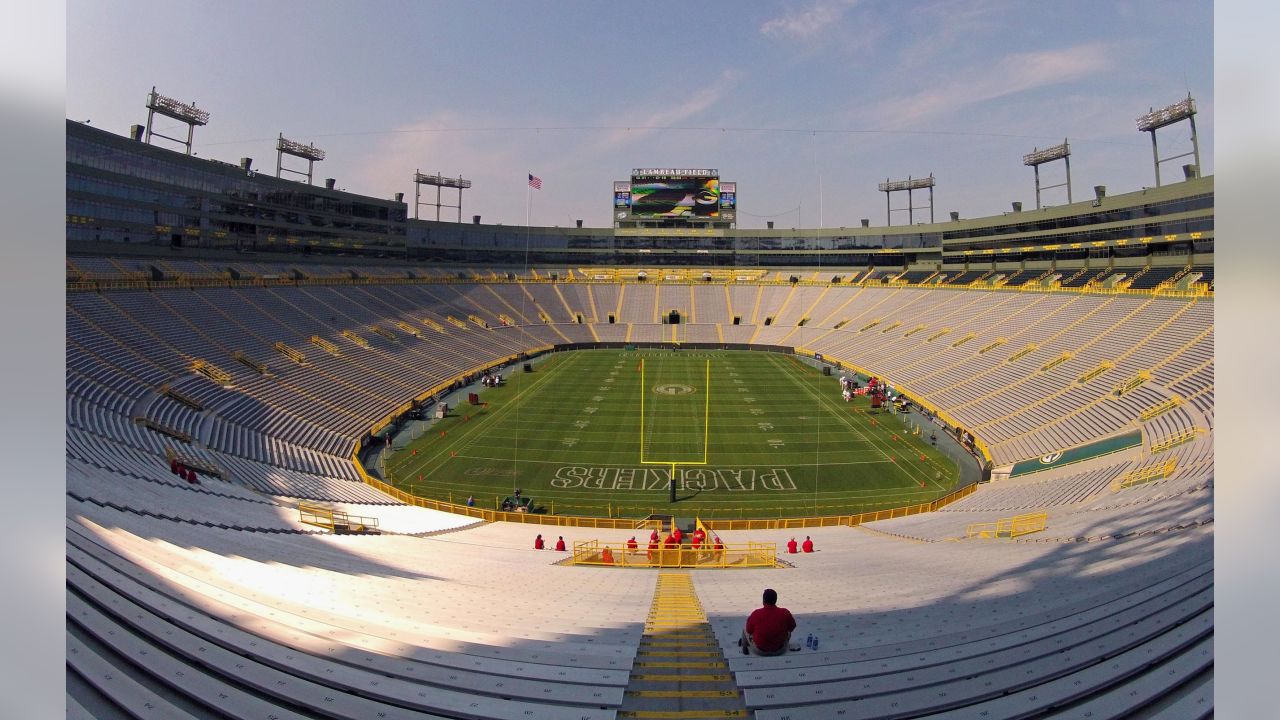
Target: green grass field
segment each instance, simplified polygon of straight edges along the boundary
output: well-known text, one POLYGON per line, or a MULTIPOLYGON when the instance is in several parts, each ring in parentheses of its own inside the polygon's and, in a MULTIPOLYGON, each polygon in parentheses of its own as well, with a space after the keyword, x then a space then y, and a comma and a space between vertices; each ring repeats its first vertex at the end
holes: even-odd
POLYGON ((491 507, 518 486, 539 505, 555 513, 641 517, 653 512, 712 518, 767 517, 854 513, 928 502, 954 489, 958 473, 955 463, 929 446, 926 436, 913 436, 895 415, 870 412, 865 397, 844 403, 836 376, 827 377, 793 357, 764 352, 639 350, 593 350, 558 354, 537 365, 534 373, 512 373, 506 386, 481 390, 486 407, 462 405, 413 441, 387 455, 386 466, 394 485, 413 494, 461 503, 472 494, 478 506, 491 507), (677 480, 677 505, 668 501, 673 461, 677 480))

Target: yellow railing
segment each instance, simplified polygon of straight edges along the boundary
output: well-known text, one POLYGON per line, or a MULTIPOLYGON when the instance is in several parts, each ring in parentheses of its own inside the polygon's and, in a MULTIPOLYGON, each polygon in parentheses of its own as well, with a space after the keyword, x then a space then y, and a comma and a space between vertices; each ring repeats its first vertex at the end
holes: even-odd
POLYGON ((665 547, 649 550, 646 543, 634 550, 628 549, 624 543, 602 543, 596 540, 574 542, 571 562, 575 565, 647 568, 685 568, 708 569, 777 567, 776 544, 755 542, 724 544, 719 548, 707 545, 697 549, 687 545, 669 548, 665 547))
POLYGON ((246 367, 261 375, 267 375, 270 373, 269 369, 264 363, 254 360, 241 351, 236 351, 232 353, 232 358, 246 367))
POLYGON ((417 328, 403 321, 393 321, 393 324, 405 332, 416 337, 421 337, 422 335, 421 331, 417 328))
POLYGON ((351 515, 343 511, 308 503, 299 503, 297 507, 300 514, 299 519, 301 523, 324 528, 337 532, 344 532, 363 533, 376 532, 379 524, 377 518, 351 515))
POLYGON ((1114 481, 1111 487, 1112 492, 1170 476, 1176 470, 1177 464, 1176 458, 1171 458, 1165 462, 1136 469, 1127 473, 1114 481))
POLYGON ((219 478, 225 481, 230 481, 229 476, 217 465, 187 456, 180 454, 171 447, 166 447, 165 452, 166 460, 170 462, 177 462, 187 467, 192 468, 205 474, 219 478))
POLYGON ((1008 358, 1005 362, 1014 362, 1037 350, 1039 346, 1035 343, 1029 343, 1016 353, 1008 358))
POLYGON ((343 329, 340 334, 363 348, 369 348, 370 346, 369 342, 364 338, 349 329, 343 329))
POLYGON ((1007 343, 1007 339, 1003 337, 998 337, 997 339, 979 350, 979 355, 984 354, 1007 343))
POLYGON ((1095 367, 1077 378, 1077 384, 1084 384, 1096 378, 1107 371, 1115 367, 1115 363, 1109 360, 1105 360, 1095 367))
POLYGON ((232 376, 223 370, 202 359, 198 359, 193 361, 191 368, 194 372, 201 374, 218 384, 224 386, 230 386, 232 383, 232 376))
POLYGON ((1182 398, 1175 395, 1169 399, 1145 410, 1140 413, 1140 420, 1144 422, 1158 416, 1183 404, 1182 398))
POLYGON ((336 356, 340 355, 340 351, 338 347, 332 343, 316 335, 312 335, 309 339, 310 342, 325 351, 336 356))
POLYGON ((294 362, 304 366, 309 364, 304 354, 282 342, 277 342, 272 346, 275 350, 294 362))
POLYGON ((973 538, 982 538, 1015 537, 1045 530, 1047 526, 1047 512, 1041 511, 1034 513, 1023 514, 1007 518, 1001 518, 994 522, 973 523, 966 527, 966 537, 973 538))
POLYGON ((1068 361, 1073 358, 1073 354, 1069 352, 1064 352, 1040 367, 1040 371, 1045 372, 1051 370, 1059 365, 1068 361))
POLYGON ((1121 396, 1135 389, 1144 383, 1152 379, 1152 374, 1148 371, 1141 371, 1133 376, 1117 384, 1113 391, 1116 396, 1121 396))
POLYGON ((159 390, 160 394, 164 395, 198 412, 202 412, 205 408, 204 404, 196 399, 183 393, 177 389, 173 388, 166 383, 159 390))
POLYGON ((1183 431, 1151 445, 1150 452, 1154 454, 1168 450, 1179 445, 1195 439, 1200 434, 1205 431, 1199 428, 1192 428, 1187 430, 1183 431))
POLYGON ((194 439, 190 434, 144 417, 133 417, 133 421, 138 424, 160 433, 174 438, 184 443, 191 444, 194 439))

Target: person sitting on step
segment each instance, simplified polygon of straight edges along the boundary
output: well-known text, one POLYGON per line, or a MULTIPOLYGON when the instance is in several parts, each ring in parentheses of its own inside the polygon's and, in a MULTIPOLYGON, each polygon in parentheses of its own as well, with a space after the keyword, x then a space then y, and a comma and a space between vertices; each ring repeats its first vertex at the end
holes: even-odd
POLYGON ((771 588, 763 592, 763 606, 752 612, 746 622, 739 644, 743 654, 753 653, 759 656, 775 656, 800 649, 798 643, 794 644, 790 642, 791 634, 796 628, 796 622, 789 610, 777 606, 777 592, 771 588))

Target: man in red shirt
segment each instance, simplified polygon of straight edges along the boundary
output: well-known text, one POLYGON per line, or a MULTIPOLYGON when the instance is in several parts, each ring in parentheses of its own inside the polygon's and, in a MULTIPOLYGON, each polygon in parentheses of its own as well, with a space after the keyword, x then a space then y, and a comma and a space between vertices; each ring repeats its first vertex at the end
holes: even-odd
POLYGON ((564 540, 563 536, 559 536, 557 542, 555 546, 555 551, 562 552, 566 551, 566 544, 564 540))
POLYGON ((628 551, 633 551, 637 550, 638 546, 635 536, 632 536, 627 542, 626 544, 628 551))
POLYGON ((534 550, 540 550, 544 549, 544 542, 541 534, 538 534, 535 539, 534 546, 534 550))
POLYGON ((809 535, 806 538, 802 545, 802 551, 805 553, 810 553, 814 552, 814 545, 809 535))
POLYGON ((756 610, 748 617, 740 642, 743 654, 753 653, 759 656, 772 656, 781 655, 790 650, 799 650, 799 646, 790 644, 791 633, 796 629, 796 623, 791 613, 785 608, 777 607, 777 592, 772 589, 766 589, 763 594, 763 607, 756 610))
POLYGON ((786 544, 788 554, 797 554, 797 545, 796 541, 793 536, 786 544))

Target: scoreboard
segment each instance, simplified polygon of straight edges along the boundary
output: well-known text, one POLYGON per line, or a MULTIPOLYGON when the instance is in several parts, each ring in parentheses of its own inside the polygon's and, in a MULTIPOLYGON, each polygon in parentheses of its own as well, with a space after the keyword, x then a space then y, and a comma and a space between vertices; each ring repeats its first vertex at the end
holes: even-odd
POLYGON ((614 221, 681 221, 713 223, 718 222, 733 223, 736 218, 736 182, 721 182, 718 169, 642 168, 633 170, 629 181, 614 181, 614 221))

